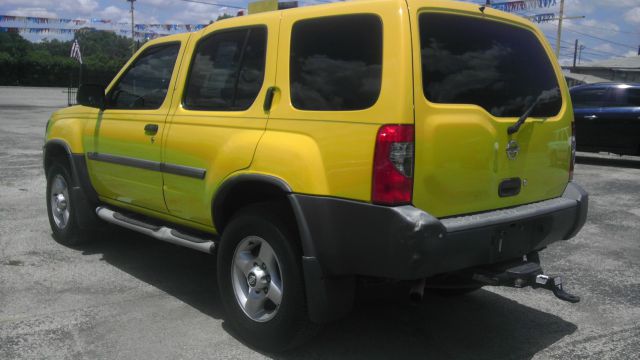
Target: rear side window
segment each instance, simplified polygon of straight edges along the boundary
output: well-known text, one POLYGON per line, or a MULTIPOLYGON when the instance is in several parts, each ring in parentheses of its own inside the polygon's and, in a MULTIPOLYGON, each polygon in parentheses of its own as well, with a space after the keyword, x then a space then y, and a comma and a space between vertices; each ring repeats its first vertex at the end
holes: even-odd
POLYGON ((109 93, 106 98, 106 107, 112 109, 157 109, 161 106, 165 99, 180 46, 179 42, 174 44, 154 46, 147 49, 137 58, 109 93))
POLYGON ((187 83, 183 104, 185 108, 193 110, 237 111, 248 109, 254 102, 263 84, 267 37, 267 30, 263 27, 253 27, 216 33, 200 41, 195 51, 195 55, 187 83))
POLYGON ((582 89, 572 90, 571 95, 572 101, 574 108, 585 108, 602 107, 607 92, 607 88, 592 88, 590 89, 582 89))
POLYGON ((303 110, 321 110, 330 111, 367 109, 377 101, 381 87, 382 65, 382 23, 378 16, 367 14, 335 16, 300 21, 294 24, 292 31, 290 61, 290 80, 291 100, 294 107, 303 110))
POLYGON ((613 89, 614 102, 609 104, 605 104, 604 106, 617 107, 640 107, 640 88, 621 87, 613 89))
POLYGON ((460 104, 476 104, 496 117, 519 117, 540 97, 540 102, 530 115, 538 117, 548 117, 557 115, 562 105, 557 79, 551 63, 544 49, 534 34, 528 30, 511 25, 486 19, 450 14, 424 13, 419 16, 423 85, 423 91, 426 98, 433 103, 460 104))

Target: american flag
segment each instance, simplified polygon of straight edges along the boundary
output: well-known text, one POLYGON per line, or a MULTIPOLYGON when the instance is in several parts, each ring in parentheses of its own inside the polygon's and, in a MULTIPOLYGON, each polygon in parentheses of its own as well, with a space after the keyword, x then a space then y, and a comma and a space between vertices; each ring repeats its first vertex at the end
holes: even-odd
POLYGON ((82 64, 82 58, 80 50, 80 47, 78 42, 77 39, 75 39, 71 49, 70 56, 70 57, 74 58, 79 61, 80 64, 82 64))

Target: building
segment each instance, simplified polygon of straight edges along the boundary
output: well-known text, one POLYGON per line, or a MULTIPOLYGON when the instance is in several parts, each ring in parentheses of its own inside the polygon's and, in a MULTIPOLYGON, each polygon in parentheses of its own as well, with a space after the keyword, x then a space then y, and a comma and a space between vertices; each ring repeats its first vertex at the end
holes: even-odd
POLYGON ((573 79, 583 83, 587 83, 607 81, 624 82, 635 82, 640 83, 640 56, 632 56, 623 58, 616 58, 605 60, 585 63, 575 67, 567 66, 562 67, 571 72, 566 75, 568 83, 573 79))

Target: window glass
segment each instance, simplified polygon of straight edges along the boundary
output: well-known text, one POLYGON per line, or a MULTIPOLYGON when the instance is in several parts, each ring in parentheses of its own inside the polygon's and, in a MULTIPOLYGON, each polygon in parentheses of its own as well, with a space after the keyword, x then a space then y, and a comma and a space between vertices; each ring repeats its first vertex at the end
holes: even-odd
POLYGON ((530 116, 545 117, 557 115, 562 105, 557 78, 547 54, 539 41, 533 33, 525 29, 488 19, 449 14, 423 13, 419 18, 421 48, 423 92, 428 100, 435 103, 462 104, 476 104, 495 116, 502 117, 520 117, 539 98, 539 103, 534 109, 530 116))
POLYGON ((575 90, 571 92, 571 96, 574 108, 586 108, 601 107, 603 103, 606 93, 606 88, 593 88, 591 89, 581 89, 575 90))
POLYGON ((256 27, 252 28, 220 32, 204 39, 198 44, 187 84, 184 102, 185 108, 196 110, 217 110, 222 111, 247 110, 255 100, 263 84, 264 75, 267 35, 266 27, 256 27))
POLYGON ((608 103, 603 106, 608 107, 640 107, 640 88, 633 88, 623 87, 621 88, 616 88, 612 89, 614 99, 614 102, 608 103))
POLYGON ((640 88, 630 88, 626 89, 626 97, 625 102, 623 106, 636 107, 640 107, 640 88))
POLYGON ((107 96, 106 102, 107 108, 116 109, 156 109, 160 107, 165 99, 177 56, 180 48, 180 44, 176 43, 175 44, 163 45, 151 47, 145 50, 133 63, 127 70, 107 96))
POLYGON ((377 100, 380 92, 382 71, 382 22, 376 15, 361 14, 359 15, 336 16, 300 21, 294 24, 292 31, 290 66, 290 80, 291 100, 294 107, 303 110, 357 110, 371 107, 377 100))

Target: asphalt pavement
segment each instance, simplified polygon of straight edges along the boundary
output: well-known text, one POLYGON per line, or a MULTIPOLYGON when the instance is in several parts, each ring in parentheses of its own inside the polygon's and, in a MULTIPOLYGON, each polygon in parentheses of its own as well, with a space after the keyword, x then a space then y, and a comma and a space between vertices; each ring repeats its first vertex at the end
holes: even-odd
POLYGON ((78 248, 67 248, 53 241, 46 214, 45 185, 41 156, 45 123, 53 110, 66 105, 65 89, 0 87, 0 359, 245 359, 264 358, 299 359, 414 359, 637 359, 640 354, 640 158, 605 155, 580 154, 574 179, 590 193, 590 207, 587 223, 577 238, 554 244, 540 255, 547 273, 564 275, 566 288, 583 298, 579 304, 564 303, 543 290, 488 287, 463 297, 449 298, 428 294, 423 303, 411 306, 405 287, 398 285, 375 285, 360 291, 355 309, 349 317, 328 326, 308 344, 292 352, 278 355, 258 353, 236 339, 226 323, 216 288, 214 257, 154 240, 126 230, 113 230, 97 235, 97 242, 78 248))

